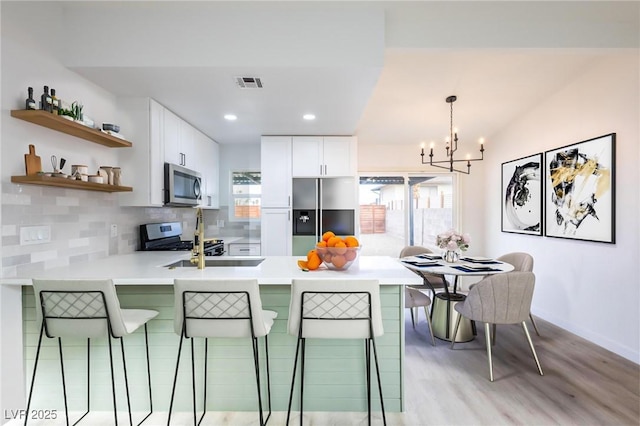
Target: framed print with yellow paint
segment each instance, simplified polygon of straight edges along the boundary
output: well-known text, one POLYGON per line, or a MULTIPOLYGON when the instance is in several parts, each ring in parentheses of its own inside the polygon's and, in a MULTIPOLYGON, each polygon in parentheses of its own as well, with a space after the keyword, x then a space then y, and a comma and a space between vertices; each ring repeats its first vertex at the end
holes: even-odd
POLYGON ((542 172, 543 166, 541 153, 502 163, 502 228, 502 232, 517 233, 542 236, 542 202, 543 198, 542 183, 542 172))
POLYGON ((615 133, 612 133, 545 152, 545 236, 609 243, 615 243, 615 133))

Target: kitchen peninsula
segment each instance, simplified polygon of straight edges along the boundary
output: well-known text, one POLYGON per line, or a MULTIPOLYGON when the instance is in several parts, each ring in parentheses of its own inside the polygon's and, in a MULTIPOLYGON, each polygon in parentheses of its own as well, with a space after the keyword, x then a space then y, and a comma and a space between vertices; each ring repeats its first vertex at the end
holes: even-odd
MULTIPOLYGON (((154 411, 167 411, 178 345, 178 337, 173 330, 173 280, 177 278, 194 279, 221 279, 256 278, 260 284, 263 308, 278 311, 278 316, 269 338, 273 411, 284 411, 286 407, 295 351, 295 338, 286 334, 291 280, 298 278, 311 279, 344 280, 346 289, 351 279, 376 279, 380 281, 384 335, 377 340, 379 352, 385 407, 389 411, 403 411, 404 305, 404 285, 423 283, 418 276, 401 265, 397 259, 379 256, 362 256, 347 271, 320 270, 304 272, 297 267, 297 257, 280 256, 266 257, 258 266, 215 266, 199 270, 194 267, 177 267, 172 269, 166 266, 189 258, 188 254, 172 252, 137 252, 132 254, 113 256, 84 264, 55 268, 41 274, 50 279, 111 278, 116 285, 122 308, 156 309, 161 313, 149 325, 154 411)), ((362 341, 337 340, 310 341, 307 350, 308 368, 305 380, 305 409, 312 411, 366 411, 366 392, 362 341)), ((255 410, 255 384, 250 362, 252 356, 250 342, 227 339, 209 340, 209 367, 208 410, 247 411, 255 410)), ((2 286, 21 287, 22 321, 14 320, 16 326, 22 327, 23 345, 16 345, 15 350, 22 351, 25 372, 13 366, 15 380, 22 380, 26 387, 30 382, 38 330, 35 321, 34 297, 30 282, 35 276, 3 279, 2 286)), ((57 347, 55 339, 45 339, 43 349, 47 357, 39 369, 33 407, 61 408, 57 347)), ((126 340, 133 411, 143 411, 146 391, 143 346, 143 333, 135 333, 126 340)), ((86 364, 83 343, 65 349, 65 359, 74 364, 73 374, 74 391, 69 393, 70 409, 81 409, 85 403, 84 385, 86 364)), ((176 407, 177 411, 189 411, 191 406, 191 386, 188 373, 178 382, 176 407)), ((93 369, 93 361, 91 382, 96 389, 110 390, 108 372, 93 369)), ((92 394, 92 410, 111 410, 110 399, 95 390, 92 394)), ((94 356, 107 357, 106 340, 95 343, 94 356)), ((202 369, 203 342, 196 342, 196 369, 202 369)), ((182 368, 189 369, 190 359, 189 351, 183 351, 182 368)), ((226 256, 215 260, 252 259, 256 257, 234 257, 226 256)), ((294 397, 294 410, 299 404, 294 397)), ((261 358, 265 352, 261 343, 261 358)))

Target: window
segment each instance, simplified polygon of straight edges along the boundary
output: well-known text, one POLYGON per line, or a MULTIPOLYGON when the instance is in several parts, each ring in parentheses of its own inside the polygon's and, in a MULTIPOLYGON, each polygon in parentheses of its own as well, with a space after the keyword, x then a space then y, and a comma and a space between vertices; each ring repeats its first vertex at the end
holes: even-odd
POLYGON ((457 185, 455 174, 416 174, 412 173, 382 174, 360 174, 359 237, 362 247, 361 255, 380 255, 397 257, 403 247, 407 245, 420 245, 438 251, 435 245, 436 234, 455 226, 455 207, 454 202, 457 185))
POLYGON ((232 197, 230 216, 230 221, 248 221, 260 219, 261 199, 261 173, 253 171, 233 171, 231 178, 231 193, 232 197))

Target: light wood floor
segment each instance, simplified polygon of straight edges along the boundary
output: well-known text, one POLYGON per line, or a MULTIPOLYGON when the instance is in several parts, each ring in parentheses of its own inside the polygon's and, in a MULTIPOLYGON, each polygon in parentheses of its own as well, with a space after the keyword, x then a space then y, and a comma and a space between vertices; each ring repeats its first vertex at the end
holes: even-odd
MULTIPOLYGON (((473 342, 456 344, 452 352, 448 343, 437 339, 437 347, 432 346, 422 311, 416 331, 413 331, 408 314, 406 322, 406 369, 405 373, 406 413, 387 413, 388 426, 472 425, 640 425, 640 366, 539 319, 537 323, 542 336, 536 336, 528 324, 545 376, 539 376, 520 326, 499 326, 493 353, 495 382, 489 382, 483 327, 479 326, 478 337, 473 342)), ((305 426, 337 426, 366 425, 366 413, 305 413, 305 426)), ((253 426, 258 424, 258 413, 231 413, 209 412, 201 425, 253 426)), ((113 424, 112 414, 108 413, 92 413, 79 425, 104 426, 113 424)), ((143 425, 166 425, 166 413, 154 413, 143 425)), ((191 425, 192 417, 187 413, 177 413, 171 423, 177 425, 191 425)), ((271 426, 284 425, 286 413, 274 412, 269 422, 271 426)), ((380 413, 374 413, 373 425, 382 424, 380 413)), ((65 424, 49 421, 28 423, 35 425, 65 424)), ((298 424, 298 415, 294 412, 291 424, 298 424)), ((119 421, 128 424, 124 414, 119 421)), ((10 425, 22 424, 13 420, 10 425)))

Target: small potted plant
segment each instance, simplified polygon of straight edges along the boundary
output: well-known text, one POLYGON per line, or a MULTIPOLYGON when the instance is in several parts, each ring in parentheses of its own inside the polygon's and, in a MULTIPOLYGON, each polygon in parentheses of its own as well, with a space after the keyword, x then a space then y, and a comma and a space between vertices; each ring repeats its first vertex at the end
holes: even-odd
POLYGON ((73 113, 73 116, 74 120, 79 122, 83 122, 83 105, 79 103, 76 101, 74 101, 71 106, 71 109, 73 113))
POLYGON ((77 101, 74 101, 71 106, 67 104, 59 109, 59 115, 69 120, 83 122, 83 105, 78 103, 77 101))

